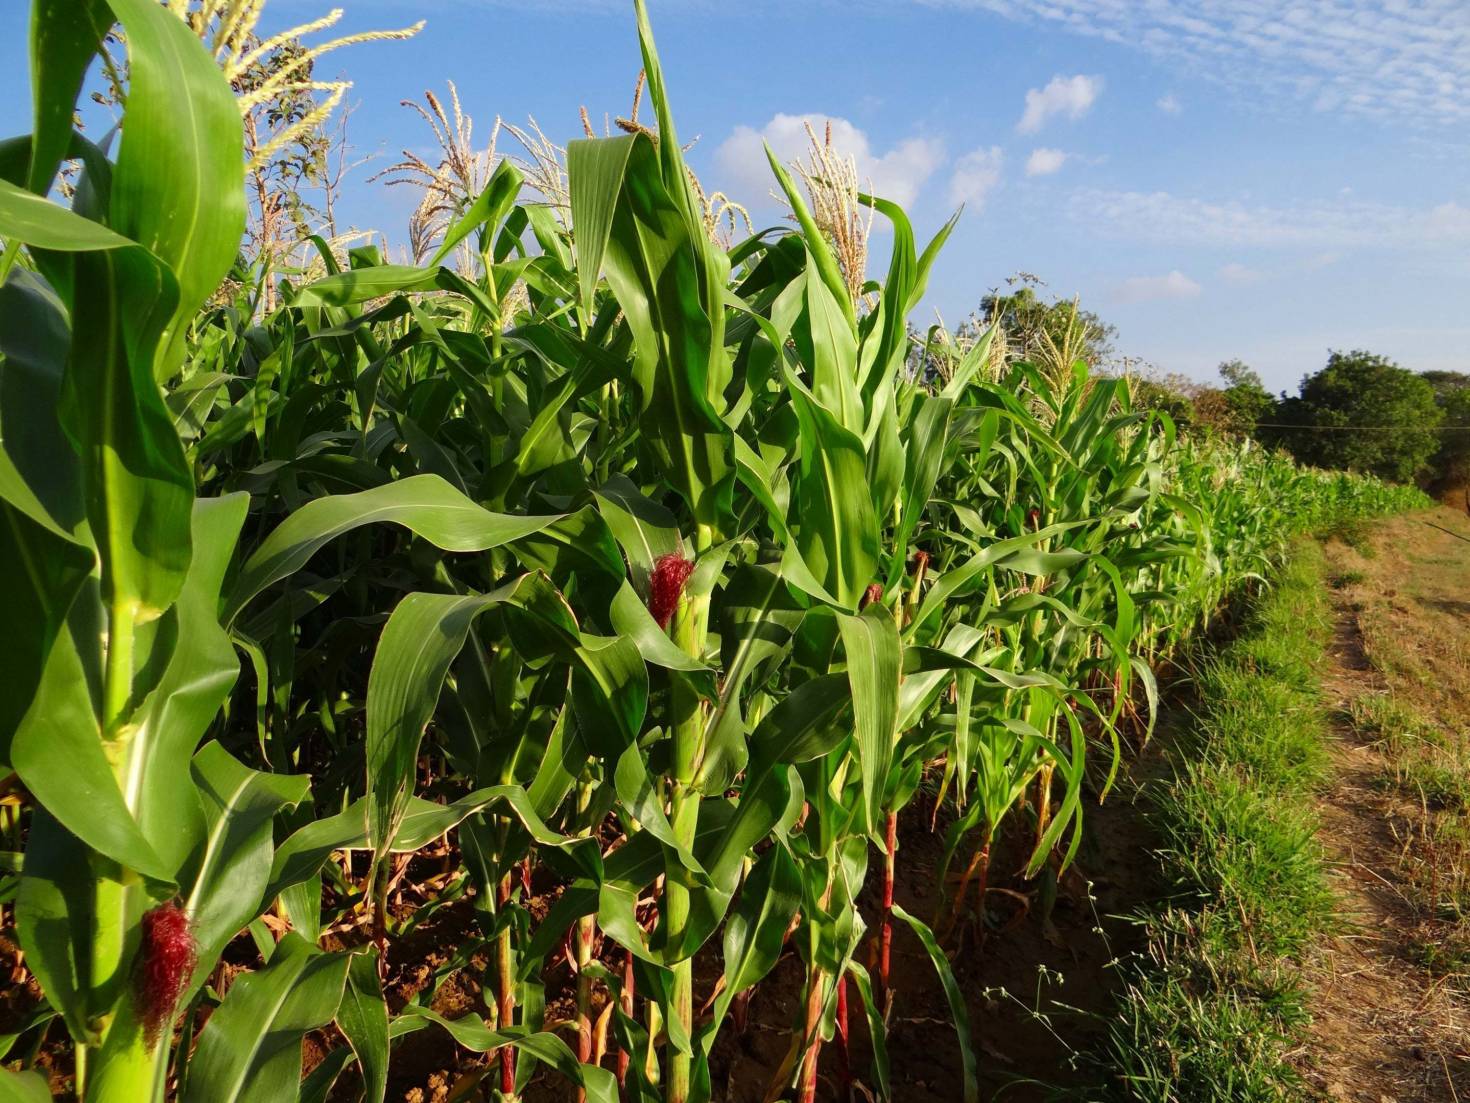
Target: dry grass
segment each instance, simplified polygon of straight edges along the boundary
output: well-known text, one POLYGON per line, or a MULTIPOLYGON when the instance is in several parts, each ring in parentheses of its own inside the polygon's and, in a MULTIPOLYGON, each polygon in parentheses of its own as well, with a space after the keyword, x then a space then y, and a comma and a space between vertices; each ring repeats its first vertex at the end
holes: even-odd
POLYGON ((1321 953, 1314 1030, 1317 1084, 1331 1099, 1470 1100, 1470 856, 1470 700, 1464 691, 1470 667, 1470 530, 1465 518, 1443 510, 1346 530, 1327 545, 1339 615, 1335 670, 1325 687, 1342 712, 1341 737, 1334 748, 1336 780, 1324 800, 1324 839, 1340 870, 1340 893, 1352 930, 1321 953))

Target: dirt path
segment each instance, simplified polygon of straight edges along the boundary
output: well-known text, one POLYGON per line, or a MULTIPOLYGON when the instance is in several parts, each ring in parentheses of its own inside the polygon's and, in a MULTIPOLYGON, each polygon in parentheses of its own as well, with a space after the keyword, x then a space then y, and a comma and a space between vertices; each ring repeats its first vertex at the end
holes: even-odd
POLYGON ((1460 939, 1470 946, 1462 892, 1466 877, 1465 852, 1446 845, 1465 834, 1468 808, 1425 787, 1426 749, 1448 773, 1466 768, 1470 713, 1466 659, 1470 654, 1470 543, 1424 524, 1427 519, 1470 537, 1470 523, 1448 513, 1396 521, 1328 549, 1335 585, 1336 635, 1323 676, 1324 698, 1333 718, 1333 780, 1320 798, 1321 841, 1327 850, 1342 904, 1343 931, 1324 945, 1309 970, 1316 989, 1310 1043, 1301 1061, 1306 1081, 1330 1099, 1367 1103, 1470 1103, 1470 949, 1460 958, 1460 939))

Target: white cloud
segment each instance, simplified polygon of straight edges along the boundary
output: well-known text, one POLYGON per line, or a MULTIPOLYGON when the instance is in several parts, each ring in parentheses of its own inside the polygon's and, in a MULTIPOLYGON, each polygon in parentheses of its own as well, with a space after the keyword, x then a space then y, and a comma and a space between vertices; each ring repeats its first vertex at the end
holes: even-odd
POLYGON ((1123 304, 1138 303, 1157 300, 1174 300, 1197 297, 1201 291, 1200 285, 1176 269, 1163 276, 1139 276, 1126 279, 1114 289, 1112 297, 1115 302, 1123 304))
POLYGON ((950 205, 969 204, 977 211, 982 209, 989 194, 1000 182, 1004 155, 999 146, 979 147, 963 156, 957 161, 950 181, 949 200, 950 205))
POLYGON ((1050 175, 1060 170, 1069 157, 1067 153, 1059 149, 1042 147, 1032 151, 1026 163, 1025 170, 1028 176, 1050 175))
POLYGON ((767 143, 782 162, 804 157, 810 145, 805 125, 809 123, 820 137, 830 122, 833 145, 841 153, 854 159, 860 181, 877 195, 908 207, 926 182, 945 161, 944 144, 938 138, 909 137, 881 154, 875 151, 867 134, 848 120, 816 114, 794 115, 778 113, 759 130, 745 125, 738 126, 716 151, 715 160, 721 175, 721 186, 738 200, 752 203, 768 193, 775 183, 762 144, 767 143))
POLYGON ((1219 268, 1218 274, 1227 283, 1241 286, 1256 283, 1264 279, 1266 274, 1259 270, 1237 262, 1230 262, 1219 268))
POLYGON ((1310 248, 1332 252, 1354 247, 1422 248, 1463 247, 1470 245, 1470 208, 1451 201, 1425 209, 1342 199, 1273 206, 1175 196, 1165 192, 1144 193, 1085 190, 1074 194, 1067 207, 1070 217, 1102 233, 1116 237, 1167 244, 1233 248, 1310 248))
POLYGON ((1174 93, 1170 92, 1165 95, 1156 101, 1156 107, 1161 111, 1167 114, 1173 115, 1177 115, 1181 113, 1183 109, 1183 105, 1174 93))
POLYGON ((1063 115, 1075 121, 1088 112, 1101 92, 1103 85, 1102 78, 1079 74, 1071 77, 1056 76, 1042 89, 1031 89, 1026 93, 1024 113, 1016 126, 1019 133, 1026 134, 1035 133, 1053 116, 1063 115))
POLYGON ((1151 0, 1147 4, 1120 0, 978 0, 914 0, 927 6, 982 10, 1138 49, 1193 75, 1203 76, 1271 105, 1291 109, 1301 102, 1320 112, 1448 126, 1470 122, 1470 5, 1461 0, 1216 0, 1151 0))

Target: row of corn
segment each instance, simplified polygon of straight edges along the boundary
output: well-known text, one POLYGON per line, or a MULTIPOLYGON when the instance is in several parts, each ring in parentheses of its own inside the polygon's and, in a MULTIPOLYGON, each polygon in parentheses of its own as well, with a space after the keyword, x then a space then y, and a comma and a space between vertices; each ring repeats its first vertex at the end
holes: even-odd
POLYGON ((4 1044, 12 1097, 47 1099, 49 1086, 95 1103, 385 1098, 393 1049, 424 1029, 481 1053, 484 1097, 517 1098, 534 1078, 557 1077, 587 1100, 703 1100, 722 1095, 715 1044, 784 953, 802 962, 805 994, 770 1095, 813 1100, 824 1042, 848 1040, 848 1006, 865 1016, 871 1054, 841 1062, 880 1099, 890 1096, 884 1029, 898 992, 887 967, 895 929, 929 951, 951 1000, 967 1101, 979 1094, 965 1005, 944 954, 962 926, 984 921, 991 842, 1022 803, 1031 876, 1067 863, 1079 844, 1087 800, 1109 787, 1129 738, 1146 738, 1157 696, 1152 666, 1199 629, 1229 592, 1266 572, 1284 534, 1341 517, 1412 507, 1414 493, 1353 477, 1307 472, 1248 445, 1178 439, 1166 417, 1133 410, 1127 380, 1092 378, 1082 364, 1009 362, 995 327, 966 345, 907 325, 950 225, 922 250, 899 207, 863 197, 893 231, 886 277, 853 289, 796 182, 771 159, 796 223, 724 248, 709 237, 702 197, 685 166, 644 11, 637 20, 656 127, 569 146, 567 206, 537 203, 509 161, 447 226, 437 255, 423 266, 391 265, 367 247, 340 261, 320 242, 325 276, 264 289, 278 274, 238 265, 243 219, 240 115, 230 87, 179 12, 150 0, 34 0, 32 28, 34 131, 0 146, 0 586, 8 619, 0 700, 0 902, 40 993, 4 1044), (893 903, 898 823, 921 788, 940 806, 945 860, 936 914, 916 917, 893 903), (113 151, 73 130, 74 106, 103 36, 118 23, 128 48, 126 108, 113 151), (455 909, 471 914, 470 932, 406 1001, 384 998, 413 934, 455 909), (479 1010, 451 1019, 433 1008, 451 976, 479 994, 479 1010), (47 198, 63 161, 80 166, 69 206, 47 198), (303 1081, 300 1043, 311 1032, 330 1044, 303 1081), (858 907, 871 880, 883 904, 858 907))

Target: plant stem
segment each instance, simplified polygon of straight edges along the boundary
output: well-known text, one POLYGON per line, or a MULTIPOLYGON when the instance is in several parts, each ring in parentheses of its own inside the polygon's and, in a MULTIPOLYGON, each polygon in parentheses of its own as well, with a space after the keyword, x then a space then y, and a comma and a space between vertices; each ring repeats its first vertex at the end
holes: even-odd
MULTIPOLYGON (((578 974, 576 999, 578 1032, 577 1058, 579 1062, 585 1064, 592 1060, 593 1025, 591 1013, 592 980, 587 971, 587 966, 591 963, 596 927, 596 915, 588 915, 579 918, 576 942, 576 955, 578 974)), ((586 1095, 585 1089, 579 1086, 577 1093, 577 1103, 585 1103, 586 1095)))
MULTIPOLYGON (((126 976, 129 959, 129 935, 137 920, 131 913, 130 897, 141 884, 136 874, 93 851, 90 861, 94 882, 94 930, 91 948, 90 982, 92 1011, 108 1008, 102 1016, 102 1043, 96 1048, 84 1099, 144 1101, 151 1098, 152 1062, 134 1016, 126 976)), ((132 805, 127 776, 128 733, 125 726, 132 692, 136 607, 132 602, 115 600, 110 604, 102 706, 104 748, 124 796, 132 805)), ((84 1087, 78 1083, 79 1099, 84 1087)))
POLYGON ((890 985, 890 969, 895 876, 896 872, 897 812, 890 811, 887 815, 885 829, 885 859, 880 936, 879 963, 879 998, 885 1020, 892 1009, 892 991, 890 985))
MULTIPOLYGON (((700 795, 694 782, 703 756, 704 700, 687 680, 675 674, 672 697, 673 760, 670 793, 671 826, 681 846, 692 849, 697 833, 700 795)), ((681 866, 669 870, 666 877, 664 918, 667 945, 678 946, 684 938, 691 910, 691 885, 688 871, 681 866)), ((675 643, 687 654, 697 658, 702 655, 709 611, 708 594, 682 598, 673 623, 675 643)), ((693 963, 691 954, 673 964, 672 1012, 687 1035, 693 1032, 693 963)), ((693 1057, 669 1047, 668 1103, 685 1103, 690 1091, 693 1057)))
MULTIPOLYGON (((497 937, 498 995, 498 1021, 500 1029, 504 1030, 513 1025, 515 1004, 514 977, 510 925, 504 923, 497 937)), ((500 1049, 501 1093, 514 1098, 516 1076, 514 1047, 505 1046, 500 1049)), ((507 873, 501 880, 497 895, 501 911, 508 907, 511 895, 511 876, 507 873)))
POLYGON ((816 1091, 818 1066, 821 1043, 821 1021, 825 995, 825 973, 814 963, 810 972, 805 1024, 803 1037, 805 1046, 801 1074, 799 1096, 800 1103, 814 1103, 816 1091))
POLYGON ((845 1102, 850 1100, 852 1092, 852 1081, 849 1046, 848 1001, 847 976, 843 974, 837 979, 837 996, 835 1022, 838 1064, 837 1082, 839 1099, 845 1102))
POLYGON ((148 1103, 155 1098, 154 1088, 159 1079, 157 1065, 161 1052, 166 1053, 167 1047, 156 1040, 150 1045, 134 1013, 131 999, 126 993, 120 998, 116 1012, 104 1033, 94 1069, 85 1090, 87 1103, 148 1103))
POLYGON ((1055 764, 1049 761, 1040 768, 1037 780, 1037 825, 1036 838, 1039 845, 1050 823, 1051 813, 1051 781, 1055 764))
POLYGON ((983 929, 985 898, 988 885, 988 872, 993 831, 991 825, 986 824, 970 860, 951 899, 945 924, 937 936, 942 941, 947 938, 963 913, 970 883, 978 876, 980 887, 978 917, 983 929))
MULTIPOLYGON (((623 1013, 631 1019, 634 1009, 635 980, 633 969, 633 954, 629 950, 625 956, 622 981, 621 1004, 623 1013)), ((631 1054, 626 1049, 619 1047, 616 1064, 616 1073, 620 1092, 624 1092, 631 1054)))

